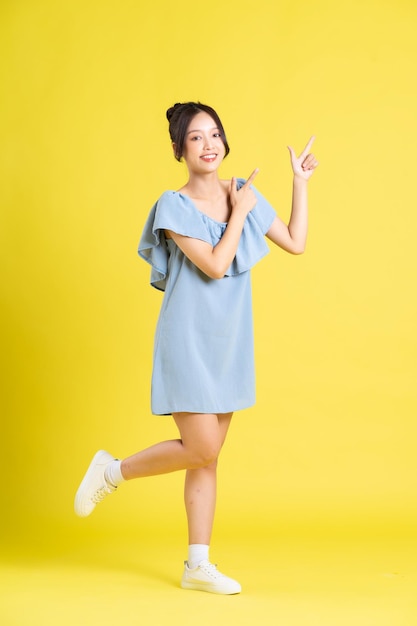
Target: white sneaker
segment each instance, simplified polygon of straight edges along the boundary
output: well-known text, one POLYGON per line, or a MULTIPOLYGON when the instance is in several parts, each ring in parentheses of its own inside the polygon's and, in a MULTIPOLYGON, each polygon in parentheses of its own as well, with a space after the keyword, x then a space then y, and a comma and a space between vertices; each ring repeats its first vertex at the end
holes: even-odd
POLYGON ((195 569, 190 569, 186 560, 184 571, 181 582, 181 587, 184 589, 196 590, 225 595, 237 594, 241 592, 241 587, 238 582, 226 576, 218 571, 216 566, 207 560, 203 560, 195 569))
POLYGON ((97 503, 101 502, 107 495, 116 491, 117 487, 107 482, 104 475, 107 465, 114 460, 114 457, 104 450, 100 450, 95 455, 76 493, 74 505, 75 513, 81 517, 86 517, 93 511, 97 503))

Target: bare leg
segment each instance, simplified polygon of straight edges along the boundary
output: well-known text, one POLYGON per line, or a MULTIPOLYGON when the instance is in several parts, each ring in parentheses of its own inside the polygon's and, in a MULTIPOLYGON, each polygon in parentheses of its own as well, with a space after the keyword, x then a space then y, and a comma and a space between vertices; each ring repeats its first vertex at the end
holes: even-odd
MULTIPOLYGON (((188 523, 189 544, 201 544, 210 545, 216 502, 216 482, 217 458, 213 462, 204 467, 187 470, 185 482, 184 497, 188 523)), ((217 423, 216 427, 219 451, 224 443, 233 413, 217 415, 217 423)), ((183 440, 187 440, 189 436, 193 437, 192 429, 189 428, 189 421, 183 414, 174 416, 183 440)))
POLYGON ((104 497, 115 490, 121 479, 129 479, 166 473, 183 469, 187 470, 186 475, 184 494, 189 533, 189 558, 186 562, 180 587, 222 594, 239 594, 242 588, 238 582, 221 574, 208 559, 208 547, 210 543, 216 503, 216 480, 217 460, 226 437, 233 413, 222 414, 177 413, 173 415, 182 439, 160 442, 117 463, 110 454, 102 450, 96 453, 77 491, 74 504, 75 511, 81 518, 90 515, 97 503, 102 501, 104 497))
POLYGON ((121 471, 125 480, 168 473, 187 468, 191 465, 191 459, 190 452, 185 448, 179 439, 161 442, 124 459, 121 465, 121 471))
POLYGON ((208 466, 216 460, 225 436, 221 436, 223 431, 227 432, 227 428, 220 428, 219 416, 212 414, 178 413, 174 417, 181 434, 181 439, 162 442, 154 445, 123 460, 121 466, 122 475, 127 480, 135 478, 157 475, 185 469, 195 469, 208 466))

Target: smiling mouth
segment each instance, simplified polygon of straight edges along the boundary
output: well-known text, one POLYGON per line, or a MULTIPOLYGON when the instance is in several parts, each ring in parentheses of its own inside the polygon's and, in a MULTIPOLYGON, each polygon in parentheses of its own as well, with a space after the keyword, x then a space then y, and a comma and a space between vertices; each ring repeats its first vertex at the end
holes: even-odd
POLYGON ((208 154, 206 155, 202 155, 200 158, 205 161, 210 161, 210 162, 216 159, 217 158, 217 154, 208 154))

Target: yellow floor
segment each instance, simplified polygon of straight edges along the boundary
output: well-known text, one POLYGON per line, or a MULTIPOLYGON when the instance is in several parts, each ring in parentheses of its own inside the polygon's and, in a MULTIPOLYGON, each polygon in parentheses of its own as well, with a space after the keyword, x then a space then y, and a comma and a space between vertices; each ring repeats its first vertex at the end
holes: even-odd
POLYGON ((0 572, 0 625, 5 626, 112 626, 119 624, 158 626, 164 624, 232 625, 333 626, 415 626, 417 622, 417 587, 416 544, 402 531, 379 532, 377 538, 370 528, 348 534, 342 529, 333 529, 331 537, 321 530, 298 527, 289 531, 264 534, 261 539, 251 532, 246 540, 240 534, 236 539, 218 537, 212 555, 222 570, 242 582, 243 593, 238 596, 224 597, 198 592, 184 591, 179 586, 184 551, 176 536, 170 537, 165 530, 152 532, 150 537, 106 533, 75 536, 70 529, 66 542, 65 532, 58 541, 17 549, 9 545, 3 556, 0 572))

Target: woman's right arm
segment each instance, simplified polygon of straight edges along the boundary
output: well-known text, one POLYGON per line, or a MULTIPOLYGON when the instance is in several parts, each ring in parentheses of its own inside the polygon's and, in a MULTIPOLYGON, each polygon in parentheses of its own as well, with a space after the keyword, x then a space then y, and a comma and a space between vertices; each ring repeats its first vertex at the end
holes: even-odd
POLYGON ((187 257, 203 272, 211 278, 216 279, 223 278, 236 253, 246 217, 258 201, 250 186, 258 172, 257 168, 238 191, 236 187, 236 179, 232 177, 229 197, 232 210, 225 232, 217 245, 213 246, 201 240, 184 236, 168 230, 168 234, 187 257))

